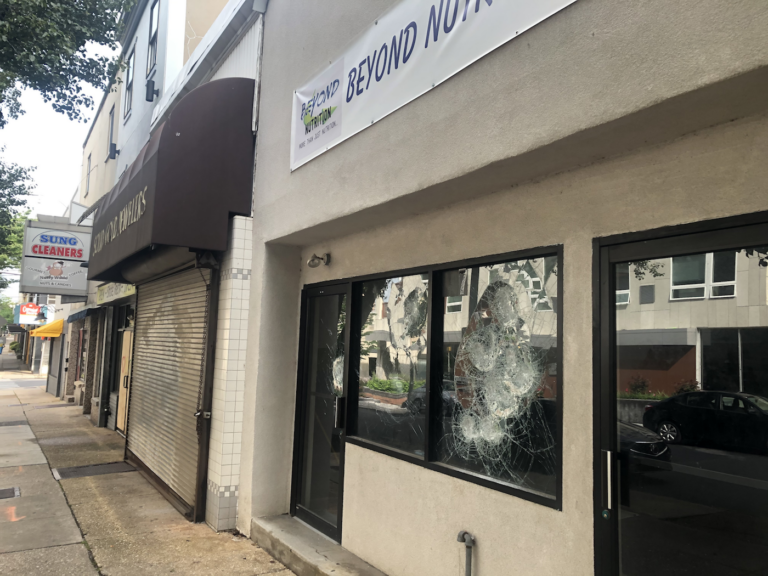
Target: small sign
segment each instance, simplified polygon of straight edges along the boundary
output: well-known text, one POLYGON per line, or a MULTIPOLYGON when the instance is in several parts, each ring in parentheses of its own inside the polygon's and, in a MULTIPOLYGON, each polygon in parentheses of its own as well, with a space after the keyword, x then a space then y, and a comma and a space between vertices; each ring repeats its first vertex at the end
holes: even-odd
POLYGON ((45 320, 41 321, 36 318, 41 311, 41 307, 33 303, 21 304, 19 316, 19 324, 34 324, 36 325, 43 324, 45 320))
POLYGON ((96 303, 99 305, 125 297, 133 295, 136 293, 135 286, 129 284, 111 283, 110 283, 97 287, 97 294, 96 303))

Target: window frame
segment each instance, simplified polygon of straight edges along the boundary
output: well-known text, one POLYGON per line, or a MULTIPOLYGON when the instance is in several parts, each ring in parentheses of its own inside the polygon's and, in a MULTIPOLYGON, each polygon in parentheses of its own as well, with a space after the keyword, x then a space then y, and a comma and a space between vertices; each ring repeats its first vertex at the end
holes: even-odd
MULTIPOLYGON (((709 254, 705 253, 704 281, 698 284, 680 285, 674 285, 674 261, 675 257, 670 257, 670 288, 669 297, 670 301, 706 300, 708 292, 707 287, 708 269, 709 271, 708 258, 709 254), (699 288, 703 289, 704 293, 700 296, 688 297, 674 297, 674 290, 693 289, 697 289, 699 288)), ((695 256, 700 254, 686 255, 689 256, 695 256)), ((685 257, 685 255, 680 257, 685 257)))
POLYGON ((445 313, 448 314, 461 313, 463 309, 463 296, 445 296, 445 313), (451 298, 459 298, 459 301, 450 302, 448 299, 451 298), (451 307, 456 308, 457 304, 459 309, 450 309, 451 307))
POLYGON ((86 177, 84 198, 88 196, 89 192, 92 161, 92 153, 89 153, 87 160, 87 166, 86 177))
POLYGON ((127 61, 127 66, 126 71, 127 79, 124 94, 125 92, 124 119, 126 121, 132 111, 133 91, 135 76, 135 56, 136 50, 134 45, 129 54, 127 61))
MULTIPOLYGON (((733 281, 714 282, 714 256, 715 252, 711 252, 707 253, 709 270, 708 270, 707 279, 710 287, 709 294, 709 299, 720 299, 735 298, 737 289, 736 287, 737 279, 738 263, 739 251, 735 251, 733 281), (717 296, 712 289, 716 287, 726 287, 729 286, 733 286, 733 294, 717 296)), ((721 253, 726 251, 717 251, 721 253)))
POLYGON ((339 280, 334 280, 304 285, 305 291, 348 282, 352 295, 348 319, 350 335, 349 357, 347 377, 347 399, 345 405, 345 423, 344 441, 421 467, 551 508, 562 512, 563 462, 562 430, 563 426, 563 319, 562 308, 564 300, 563 261, 563 245, 553 245, 471 259, 390 271, 339 280), (431 439, 438 437, 441 395, 433 393, 442 385, 442 338, 445 307, 442 286, 442 272, 514 261, 553 256, 557 258, 557 281, 558 298, 557 315, 556 388, 557 392, 555 444, 555 494, 552 496, 448 465, 436 460, 435 446, 431 439), (361 325, 361 284, 367 281, 408 276, 425 273, 429 275, 427 335, 428 340, 426 377, 428 384, 426 392, 426 424, 423 457, 403 451, 357 436, 357 414, 361 325))
POLYGON ((630 273, 631 263, 628 262, 620 264, 627 264, 628 285, 629 286, 625 291, 624 289, 620 290, 617 288, 615 291, 616 302, 615 302, 617 306, 625 306, 631 304, 631 277, 630 273), (626 295, 627 299, 626 302, 619 302, 617 297, 626 295))
POLYGON ((110 153, 112 144, 114 144, 114 131, 115 109, 115 104, 113 104, 110 110, 108 118, 109 125, 108 134, 107 151, 106 158, 105 162, 108 162, 110 158, 110 153))
POLYGON ((713 278, 714 274, 714 252, 704 252, 705 258, 704 283, 688 285, 674 285, 674 257, 670 257, 670 288, 669 297, 670 301, 680 301, 735 298, 737 293, 738 250, 736 253, 736 257, 734 261, 734 281, 714 282, 713 278), (694 288, 703 288, 705 293, 701 296, 689 297, 684 298, 674 297, 674 289, 692 289, 694 288), (730 286, 734 287, 733 294, 719 296, 713 294, 713 288, 730 286))
POLYGON ((150 16, 147 61, 146 77, 148 78, 156 68, 157 61, 160 11, 160 0, 154 0, 150 8, 149 13, 150 16), (157 6, 157 22, 154 18, 154 10, 157 6), (153 32, 153 23, 155 27, 153 32))

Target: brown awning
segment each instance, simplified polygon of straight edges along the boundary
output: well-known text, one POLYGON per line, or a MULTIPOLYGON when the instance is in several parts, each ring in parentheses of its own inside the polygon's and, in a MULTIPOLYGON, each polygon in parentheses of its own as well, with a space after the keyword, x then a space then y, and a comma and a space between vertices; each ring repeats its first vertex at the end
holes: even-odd
POLYGON ((243 78, 229 78, 203 84, 182 99, 164 123, 158 127, 132 164, 128 167, 112 190, 105 196, 98 209, 94 223, 88 280, 124 282, 123 268, 135 265, 148 257, 151 251, 164 247, 181 247, 196 251, 224 251, 227 247, 229 214, 250 215, 251 209, 254 138, 251 127, 255 81, 243 78))

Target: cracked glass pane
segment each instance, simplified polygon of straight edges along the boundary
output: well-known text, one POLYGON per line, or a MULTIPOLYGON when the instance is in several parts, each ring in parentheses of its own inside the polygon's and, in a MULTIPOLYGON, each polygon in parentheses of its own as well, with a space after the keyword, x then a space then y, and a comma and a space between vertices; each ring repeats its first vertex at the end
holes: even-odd
POLYGON ((362 284, 359 390, 357 435, 368 440, 424 457, 426 389, 428 275, 424 274, 370 281, 362 284))
POLYGON ((440 433, 437 449, 438 460, 448 465, 551 497, 556 496, 557 448, 555 441, 556 433, 558 356, 557 351, 557 258, 553 256, 443 272, 444 306, 440 433))

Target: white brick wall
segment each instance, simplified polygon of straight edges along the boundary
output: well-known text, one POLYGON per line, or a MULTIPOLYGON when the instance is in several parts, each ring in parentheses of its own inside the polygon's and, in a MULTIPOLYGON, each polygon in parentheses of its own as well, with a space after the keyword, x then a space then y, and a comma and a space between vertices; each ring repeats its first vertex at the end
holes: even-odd
POLYGON ((240 461, 245 373, 245 362, 247 347, 247 329, 252 250, 251 251, 252 218, 237 216, 230 220, 228 248, 221 264, 221 277, 216 345, 211 432, 209 447, 208 490, 206 505, 206 522, 217 530, 235 529, 239 489, 240 461))

